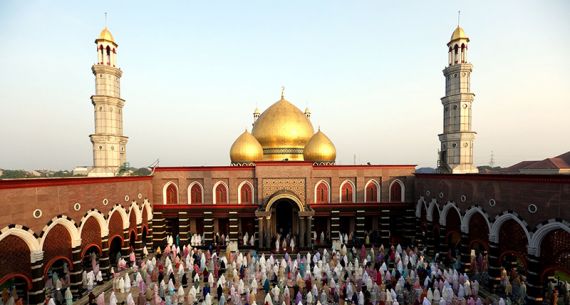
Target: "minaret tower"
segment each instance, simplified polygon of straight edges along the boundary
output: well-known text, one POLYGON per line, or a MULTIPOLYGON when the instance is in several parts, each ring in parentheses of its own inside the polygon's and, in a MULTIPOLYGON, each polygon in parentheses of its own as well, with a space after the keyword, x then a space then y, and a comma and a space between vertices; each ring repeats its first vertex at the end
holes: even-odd
POLYGON ((121 99, 120 94, 120 79, 122 75, 122 71, 117 66, 117 44, 106 26, 95 41, 97 48, 97 63, 92 66, 92 71, 95 76, 96 90, 95 95, 91 96, 91 100, 94 107, 95 121, 95 132, 90 137, 93 147, 93 169, 89 172, 89 176, 100 177, 114 176, 118 174, 120 168, 126 161, 126 146, 128 138, 123 135, 123 125, 122 110, 125 100, 121 99))
POLYGON ((470 75, 472 71, 472 66, 467 59, 467 55, 469 39, 462 28, 458 25, 454 31, 448 44, 448 65, 443 71, 446 81, 446 94, 441 100, 444 108, 443 133, 438 135, 441 143, 438 168, 438 172, 458 174, 471 173, 477 173, 478 169, 473 164, 473 144, 476 133, 472 129, 472 103, 474 99, 474 95, 470 89, 470 75))

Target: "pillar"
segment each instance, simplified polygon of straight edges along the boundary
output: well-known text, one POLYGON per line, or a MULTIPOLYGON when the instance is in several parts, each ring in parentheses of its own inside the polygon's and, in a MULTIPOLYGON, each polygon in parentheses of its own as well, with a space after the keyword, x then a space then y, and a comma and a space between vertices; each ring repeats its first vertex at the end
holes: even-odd
POLYGON ((415 225, 416 223, 414 222, 415 218, 415 209, 413 208, 408 208, 410 209, 405 209, 404 214, 404 236, 406 240, 407 243, 413 243, 415 239, 416 226, 415 225))
POLYGON ((212 243, 213 242, 214 234, 214 224, 213 213, 210 211, 205 211, 203 212, 204 220, 204 236, 203 245, 208 245, 212 243))
POLYGON ((44 286, 43 271, 43 251, 38 251, 31 252, 31 267, 32 287, 28 293, 29 297, 29 301, 30 305, 43 305, 45 300, 44 286))
POLYGON ((356 213, 356 236, 359 241, 359 242, 364 243, 365 241, 366 229, 365 231, 366 222, 365 217, 366 211, 364 210, 357 210, 356 213))
POLYGON ((307 217, 306 218, 307 225, 306 230, 306 244, 307 248, 312 248, 312 218, 313 217, 309 216, 307 217))
POLYGON ((437 249, 436 250, 439 254, 440 261, 444 261, 447 262, 448 252, 448 245, 446 235, 446 227, 440 225, 439 235, 440 235, 439 245, 437 245, 437 249))
POLYGON ((265 235, 264 226, 264 217, 258 217, 258 238, 257 236, 258 241, 258 245, 259 249, 263 249, 264 247, 264 233, 265 235))
POLYGON ((129 230, 128 228, 123 230, 123 241, 121 249, 121 255, 124 260, 128 263, 130 263, 129 260, 130 249, 129 244, 130 240, 128 239, 130 238, 129 234, 129 230))
POLYGON ((488 269, 489 281, 489 289, 494 293, 499 286, 500 278, 499 254, 499 244, 493 241, 490 241, 489 246, 489 265, 488 269))
POLYGON ((189 244, 189 221, 188 212, 186 211, 180 211, 178 212, 179 224, 179 232, 180 246, 189 244))
POLYGON ((134 248, 135 255, 137 259, 142 259, 143 257, 143 252, 142 233, 142 224, 137 224, 137 233, 134 248))
POLYGON ((469 234, 462 231, 461 234, 460 248, 461 262, 461 272, 464 273, 470 273, 471 271, 471 252, 469 246, 469 234))
POLYGON ((273 245, 271 243, 271 219, 270 217, 266 217, 265 220, 265 231, 266 247, 270 249, 275 245, 273 245))
POLYGON ((331 210, 330 219, 330 231, 331 241, 339 241, 340 239, 339 235, 340 231, 340 211, 338 210, 331 210))
POLYGON ((426 238, 427 254, 428 256, 433 258, 435 255, 434 235, 433 228, 433 223, 430 221, 427 222, 427 227, 428 229, 426 233, 426 238))
POLYGON ((535 304, 537 305, 542 304, 544 298, 543 293, 543 287, 540 276, 541 266, 540 262, 540 258, 532 254, 528 254, 528 264, 527 290, 527 297, 526 304, 535 304))
POLYGON ((230 211, 229 214, 229 237, 230 241, 238 241, 239 237, 239 223, 238 212, 236 211, 230 211))
POLYGON ((70 270, 70 277, 71 291, 73 295, 73 298, 77 300, 81 297, 82 279, 82 275, 83 269, 82 265, 81 248, 81 243, 79 242, 78 246, 72 247, 72 254, 73 270, 70 270))
POLYGON ((100 270, 101 270, 104 281, 106 281, 110 279, 110 267, 109 252, 109 248, 108 235, 103 237, 102 238, 102 254, 100 260, 99 258, 100 270))
POLYGON ((164 247, 166 242, 165 241, 166 236, 165 235, 165 227, 163 213, 157 211, 153 211, 153 217, 152 228, 153 234, 152 245, 153 249, 157 249, 159 247, 164 247))
POLYGON ((148 220, 147 223, 148 226, 147 229, 146 244, 142 245, 147 247, 147 251, 150 253, 152 253, 154 252, 153 245, 153 220, 148 220))
POLYGON ((380 230, 380 238, 382 243, 385 247, 387 249, 391 248, 390 247, 390 220, 391 222, 390 215, 390 209, 386 208, 382 208, 380 211, 380 222, 379 226, 380 230))
POLYGON ((416 217, 415 226, 415 239, 414 243, 417 247, 419 251, 423 251, 425 246, 424 242, 424 238, 423 233, 421 226, 421 218, 416 217))
POLYGON ((305 217, 299 217, 300 228, 299 235, 299 245, 300 249, 302 246, 303 248, 307 247, 306 240, 306 230, 307 232, 306 226, 306 222, 305 217))

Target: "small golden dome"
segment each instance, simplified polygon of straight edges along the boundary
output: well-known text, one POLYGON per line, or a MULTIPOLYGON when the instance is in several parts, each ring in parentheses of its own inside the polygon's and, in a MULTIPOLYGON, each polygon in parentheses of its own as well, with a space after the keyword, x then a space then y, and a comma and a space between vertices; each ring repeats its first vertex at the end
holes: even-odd
POLYGON ((459 26, 457 26, 457 27, 454 31, 451 37, 450 42, 461 39, 466 39, 468 42, 469 40, 469 39, 462 28, 459 26))
POLYGON ((107 27, 105 27, 101 32, 98 39, 96 40, 104 40, 109 41, 114 43, 115 42, 113 37, 111 33, 107 27))
POLYGON ((318 132, 313 135, 305 147, 304 152, 304 161, 323 162, 334 162, 336 158, 336 149, 334 145, 330 139, 319 129, 318 132))
POLYGON ((259 141, 264 150, 264 160, 282 160, 287 159, 292 161, 297 160, 303 160, 302 152, 306 144, 312 136, 314 132, 313 126, 304 113, 291 103, 283 98, 272 105, 261 114, 254 124, 252 131, 252 135, 259 141))
POLYGON ((263 159, 263 151, 262 147, 255 137, 251 136, 253 135, 246 130, 234 141, 231 147, 230 152, 230 158, 232 163, 242 163, 249 162, 258 161, 263 159))

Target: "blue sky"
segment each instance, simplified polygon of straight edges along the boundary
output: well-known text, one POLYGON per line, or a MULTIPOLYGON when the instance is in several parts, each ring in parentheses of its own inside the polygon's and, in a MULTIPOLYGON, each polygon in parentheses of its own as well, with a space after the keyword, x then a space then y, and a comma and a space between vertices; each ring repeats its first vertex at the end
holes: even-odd
POLYGON ((478 165, 487 164, 492 150, 498 165, 507 166, 522 160, 547 158, 570 150, 570 75, 570 2, 565 0, 539 1, 155 1, 27 1, 5 0, 0 3, 0 104, 2 108, 0 168, 71 168, 92 163, 91 146, 88 136, 94 129, 92 106, 89 98, 94 92, 94 79, 90 69, 96 58, 94 40, 105 25, 104 12, 108 12, 108 25, 119 45, 117 62, 123 71, 122 96, 126 101, 124 112, 125 135, 129 136, 128 159, 133 166, 145 166, 160 158, 161 165, 229 165, 229 147, 246 127, 251 127, 253 109, 258 106, 262 111, 278 99, 281 85, 286 87, 286 98, 301 108, 310 107, 315 130, 319 125, 337 146, 337 164, 352 164, 354 154, 358 163, 435 165, 439 144, 437 136, 442 130, 442 107, 440 99, 444 94, 443 70, 447 62, 446 44, 457 23, 457 11, 461 10, 461 24, 471 39, 469 59, 473 63, 472 90, 476 95, 473 107, 473 128, 478 133, 475 145, 475 160, 478 165))

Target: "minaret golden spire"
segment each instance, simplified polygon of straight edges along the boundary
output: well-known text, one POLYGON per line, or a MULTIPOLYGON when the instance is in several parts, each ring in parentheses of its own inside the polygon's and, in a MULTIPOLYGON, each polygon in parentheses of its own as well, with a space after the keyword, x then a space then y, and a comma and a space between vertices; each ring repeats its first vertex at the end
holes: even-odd
POLYGON ((285 88, 283 85, 281 88, 281 99, 284 99, 284 92, 285 88))
POLYGON ((107 27, 107 12, 104 13, 105 19, 105 27, 107 27))
POLYGON ((458 22, 457 26, 459 27, 460 23, 460 10, 458 10, 458 22))

